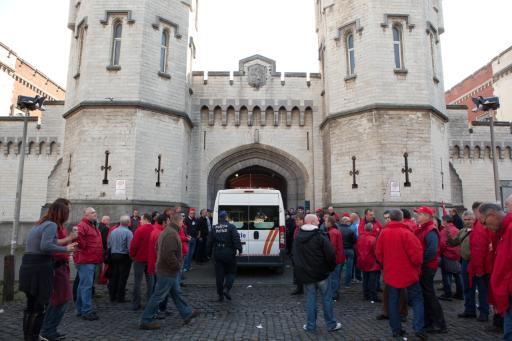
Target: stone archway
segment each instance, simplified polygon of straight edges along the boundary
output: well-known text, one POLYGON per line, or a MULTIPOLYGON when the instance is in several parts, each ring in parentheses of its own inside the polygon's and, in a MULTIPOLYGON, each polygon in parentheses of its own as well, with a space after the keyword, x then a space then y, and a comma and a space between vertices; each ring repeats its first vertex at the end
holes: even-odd
POLYGON ((305 195, 305 187, 308 182, 308 172, 299 160, 292 156, 276 148, 267 145, 257 144, 242 146, 226 152, 214 159, 210 164, 211 166, 208 177, 208 188, 207 201, 209 207, 213 207, 218 190, 224 189, 228 178, 237 172, 246 168, 257 166, 265 168, 278 174, 286 180, 287 190, 287 201, 283 203, 287 207, 295 207, 304 205, 305 195))

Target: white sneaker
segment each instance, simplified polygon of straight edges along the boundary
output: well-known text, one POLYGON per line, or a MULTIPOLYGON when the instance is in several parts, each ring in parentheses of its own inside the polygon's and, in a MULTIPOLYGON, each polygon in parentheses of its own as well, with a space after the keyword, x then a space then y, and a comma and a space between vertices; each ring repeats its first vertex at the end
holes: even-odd
POLYGON ((342 324, 339 322, 337 322, 336 326, 328 330, 329 332, 333 332, 341 329, 342 328, 342 324))

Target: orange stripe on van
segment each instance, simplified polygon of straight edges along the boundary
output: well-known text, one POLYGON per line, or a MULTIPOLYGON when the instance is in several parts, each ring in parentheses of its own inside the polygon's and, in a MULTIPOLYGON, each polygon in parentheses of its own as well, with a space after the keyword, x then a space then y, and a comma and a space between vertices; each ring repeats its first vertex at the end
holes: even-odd
POLYGON ((272 247, 273 244, 275 240, 279 233, 278 229, 273 231, 274 233, 268 247, 267 254, 268 255, 270 254, 272 247))
POLYGON ((263 250, 263 255, 266 255, 266 251, 268 246, 268 244, 271 238, 272 230, 269 234, 268 232, 267 238, 266 238, 263 250))

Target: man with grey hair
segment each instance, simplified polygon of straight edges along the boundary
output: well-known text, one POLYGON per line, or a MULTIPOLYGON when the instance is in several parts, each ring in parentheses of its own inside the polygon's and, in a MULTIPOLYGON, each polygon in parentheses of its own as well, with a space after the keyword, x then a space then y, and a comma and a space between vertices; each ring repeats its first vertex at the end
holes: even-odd
POLYGON ((330 273, 336 268, 336 254, 328 239, 321 234, 318 227, 319 221, 317 215, 309 214, 304 219, 305 223, 300 229, 293 246, 294 272, 298 281, 304 284, 307 296, 306 310, 307 312, 307 323, 302 328, 307 332, 314 332, 316 328, 317 307, 316 302, 317 289, 321 292, 325 322, 329 331, 336 331, 341 329, 341 323, 337 322, 334 314, 331 288, 329 284, 329 279, 330 273))
POLYGON ((471 253, 470 248, 470 235, 475 221, 475 217, 473 211, 465 211, 462 216, 464 227, 459 231, 455 237, 451 236, 447 228, 441 233, 445 233, 448 245, 453 246, 461 246, 460 256, 461 254, 461 275, 463 284, 465 307, 464 313, 459 314, 459 317, 463 318, 476 316, 475 294, 475 290, 469 287, 469 280, 468 267, 471 253))
POLYGON ((492 203, 485 203, 479 206, 480 220, 481 224, 485 225, 488 229, 503 235, 496 249, 496 257, 492 274, 491 275, 490 284, 492 296, 490 300, 493 304, 497 313, 504 316, 504 340, 508 341, 512 340, 512 262, 510 261, 512 258, 512 213, 506 214, 500 206, 492 203))
POLYGON ((84 216, 77 226, 78 241, 78 248, 74 255, 74 262, 77 268, 77 272, 79 279, 76 298, 76 303, 77 315, 88 321, 98 320, 98 315, 93 311, 92 302, 92 290, 95 271, 97 265, 103 263, 103 249, 101 233, 96 226, 97 213, 93 207, 87 207, 84 212, 84 216))
POLYGON ((112 302, 116 301, 120 303, 125 302, 125 290, 131 267, 131 259, 129 255, 130 248, 130 244, 133 238, 133 235, 129 227, 131 219, 127 214, 120 217, 120 225, 114 230, 110 234, 108 238, 108 249, 110 253, 110 273, 108 285, 110 300, 112 302))

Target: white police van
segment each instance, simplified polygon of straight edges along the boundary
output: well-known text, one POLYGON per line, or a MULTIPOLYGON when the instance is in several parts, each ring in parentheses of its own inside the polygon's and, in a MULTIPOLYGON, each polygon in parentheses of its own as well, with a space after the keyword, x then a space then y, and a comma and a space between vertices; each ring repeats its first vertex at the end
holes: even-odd
POLYGON ((243 253, 237 257, 237 263, 241 266, 251 266, 274 267, 284 270, 285 242, 285 216, 282 198, 280 191, 269 189, 230 189, 228 190, 220 190, 217 194, 213 215, 213 225, 218 224, 218 215, 220 211, 226 211, 228 215, 227 221, 237 227, 243 247, 243 253))

